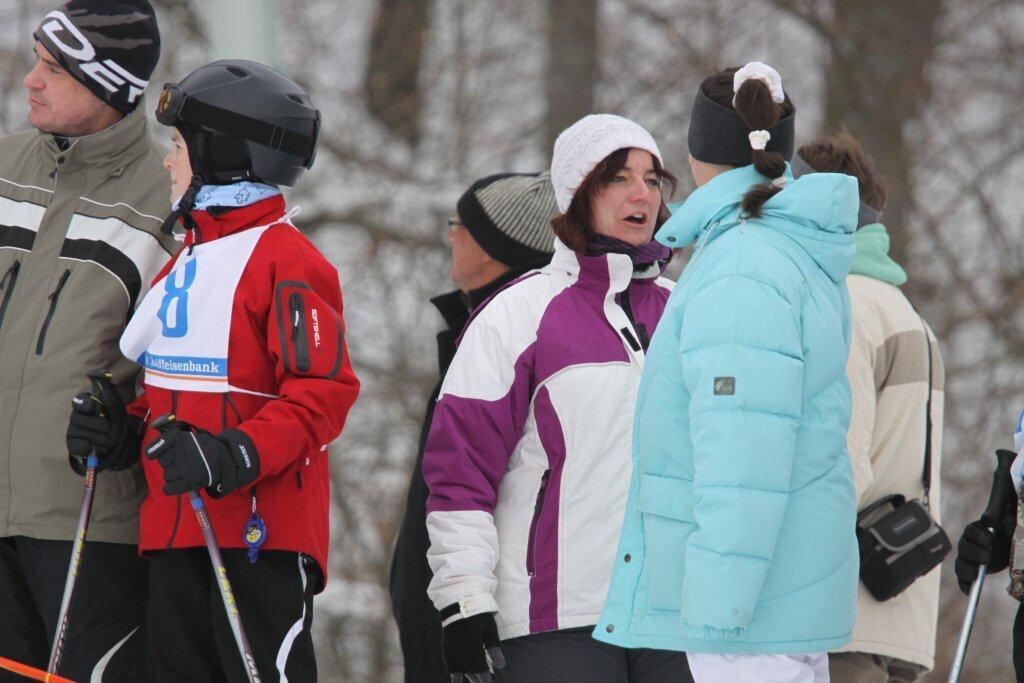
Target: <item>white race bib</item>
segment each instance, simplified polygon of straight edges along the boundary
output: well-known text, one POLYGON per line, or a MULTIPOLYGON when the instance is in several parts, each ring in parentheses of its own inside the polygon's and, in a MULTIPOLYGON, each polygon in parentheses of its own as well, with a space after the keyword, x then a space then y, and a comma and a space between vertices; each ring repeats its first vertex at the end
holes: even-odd
POLYGON ((145 383, 172 390, 224 393, 232 389, 228 383, 228 350, 233 302, 241 276, 260 237, 270 225, 250 229, 193 247, 191 254, 183 252, 165 278, 154 285, 139 305, 120 341, 121 353, 145 367, 145 383))

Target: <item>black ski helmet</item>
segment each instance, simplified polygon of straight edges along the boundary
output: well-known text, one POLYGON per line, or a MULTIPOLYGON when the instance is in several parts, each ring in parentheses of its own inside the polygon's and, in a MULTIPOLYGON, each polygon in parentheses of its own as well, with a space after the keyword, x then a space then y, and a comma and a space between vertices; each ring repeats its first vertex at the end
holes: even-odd
POLYGON ((165 84, 155 115, 160 123, 177 128, 185 141, 194 175, 205 184, 226 184, 243 180, 251 180, 278 185, 292 186, 313 163, 321 119, 320 112, 313 106, 307 93, 296 83, 278 71, 254 61, 232 59, 213 62, 194 71, 177 84, 165 84))

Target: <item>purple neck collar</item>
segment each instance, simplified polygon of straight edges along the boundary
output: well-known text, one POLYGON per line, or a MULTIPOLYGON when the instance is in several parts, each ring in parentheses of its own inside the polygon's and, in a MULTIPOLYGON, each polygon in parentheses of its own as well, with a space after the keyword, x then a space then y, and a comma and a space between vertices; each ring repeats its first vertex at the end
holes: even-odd
POLYGON ((587 239, 586 256, 600 256, 611 253, 623 254, 629 256, 635 269, 645 268, 656 262, 666 263, 671 257, 671 250, 654 240, 640 245, 634 245, 619 239, 605 235, 596 234, 587 239))

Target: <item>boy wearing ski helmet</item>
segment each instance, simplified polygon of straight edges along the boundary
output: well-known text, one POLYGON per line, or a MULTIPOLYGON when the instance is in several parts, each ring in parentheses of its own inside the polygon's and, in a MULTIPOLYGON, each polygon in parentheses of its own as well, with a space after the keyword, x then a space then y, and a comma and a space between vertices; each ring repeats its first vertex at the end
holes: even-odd
POLYGON ((316 671, 311 632, 312 596, 324 587, 329 533, 328 444, 338 436, 359 389, 344 342, 341 294, 337 271, 292 224, 278 185, 293 185, 313 162, 320 117, 302 88, 272 68, 244 60, 222 60, 200 68, 179 83, 166 85, 157 108, 157 121, 177 129, 164 165, 171 171, 175 207, 165 227, 169 229, 180 219, 185 229, 184 251, 164 267, 121 338, 122 353, 144 366, 144 394, 127 408, 129 414, 146 417, 143 464, 150 490, 140 512, 140 550, 150 558, 149 648, 156 680, 244 680, 245 675, 199 526, 184 493, 199 491, 209 513, 246 634, 262 676, 315 681, 316 671), (154 418, 174 413, 176 423, 159 435, 152 427, 154 418))

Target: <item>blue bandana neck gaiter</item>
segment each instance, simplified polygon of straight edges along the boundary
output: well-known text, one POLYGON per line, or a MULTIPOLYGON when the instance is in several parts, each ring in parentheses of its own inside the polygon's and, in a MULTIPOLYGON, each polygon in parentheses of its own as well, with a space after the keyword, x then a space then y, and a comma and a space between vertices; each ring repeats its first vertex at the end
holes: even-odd
MULTIPOLYGON (((197 194, 192 210, 202 210, 213 207, 238 208, 248 206, 264 199, 281 194, 280 190, 275 186, 247 181, 224 185, 203 185, 197 194)), ((172 209, 176 210, 179 202, 175 201, 172 209)))

